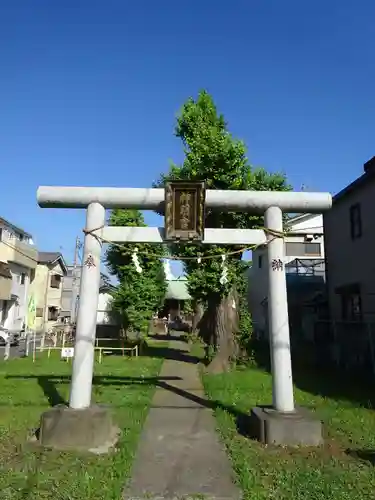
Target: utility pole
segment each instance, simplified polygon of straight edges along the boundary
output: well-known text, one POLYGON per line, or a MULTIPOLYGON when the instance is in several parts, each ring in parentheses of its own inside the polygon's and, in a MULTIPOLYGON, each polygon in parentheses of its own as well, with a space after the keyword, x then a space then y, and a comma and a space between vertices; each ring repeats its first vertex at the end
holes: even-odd
POLYGON ((77 266, 79 254, 79 250, 81 247, 81 243, 79 238, 77 235, 75 245, 74 258, 72 274, 72 290, 71 309, 71 313, 70 320, 71 324, 74 324, 76 320, 75 315, 76 317, 76 310, 77 288, 77 266))

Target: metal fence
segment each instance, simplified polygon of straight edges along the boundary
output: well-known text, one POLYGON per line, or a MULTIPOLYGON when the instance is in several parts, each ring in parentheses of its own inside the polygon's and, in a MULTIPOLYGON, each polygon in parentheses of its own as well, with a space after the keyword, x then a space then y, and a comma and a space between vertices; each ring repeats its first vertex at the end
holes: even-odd
POLYGON ((328 321, 316 321, 313 326, 313 335, 307 339, 303 332, 294 332, 291 336, 291 342, 293 361, 297 363, 313 363, 319 366, 324 366, 358 374, 366 374, 375 376, 375 323, 353 322, 336 322, 328 321))
MULTIPOLYGON (((375 377, 375 322, 351 322, 322 320, 312 321, 303 324, 290 322, 290 333, 292 360, 294 366, 303 368, 310 366, 348 373, 356 376, 375 377)), ((268 337, 267 326, 262 328, 254 324, 254 339, 268 344, 268 337)))

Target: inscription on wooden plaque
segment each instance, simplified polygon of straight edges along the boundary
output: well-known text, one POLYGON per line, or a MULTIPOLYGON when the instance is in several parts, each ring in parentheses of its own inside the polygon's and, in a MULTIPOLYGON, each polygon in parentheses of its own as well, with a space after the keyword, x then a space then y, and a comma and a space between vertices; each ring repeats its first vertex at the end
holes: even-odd
POLYGON ((202 241, 204 237, 205 188, 204 182, 182 181, 168 181, 165 187, 165 239, 172 241, 180 240, 191 241, 202 241))

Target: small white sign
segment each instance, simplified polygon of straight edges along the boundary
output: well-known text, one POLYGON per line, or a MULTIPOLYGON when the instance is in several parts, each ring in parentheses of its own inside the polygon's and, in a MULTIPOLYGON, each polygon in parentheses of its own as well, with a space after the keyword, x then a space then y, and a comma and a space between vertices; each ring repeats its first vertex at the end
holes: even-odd
POLYGON ((64 358, 70 358, 74 357, 74 347, 70 347, 66 348, 62 348, 61 353, 61 357, 64 358))

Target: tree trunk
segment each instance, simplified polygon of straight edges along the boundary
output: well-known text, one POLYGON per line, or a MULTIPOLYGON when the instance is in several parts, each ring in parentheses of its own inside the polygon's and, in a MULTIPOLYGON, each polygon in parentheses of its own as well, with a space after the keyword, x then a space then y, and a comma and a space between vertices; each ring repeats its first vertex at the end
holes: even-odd
POLYGON ((208 366, 208 370, 212 373, 219 373, 229 370, 231 361, 236 359, 238 351, 237 341, 236 343, 235 335, 238 330, 239 318, 239 299, 236 290, 232 289, 228 296, 224 297, 220 300, 214 299, 208 307, 210 320, 206 323, 209 330, 208 340, 215 350, 215 354, 208 366))
POLYGON ((200 323, 204 314, 204 308, 202 303, 198 302, 197 301, 194 305, 194 310, 192 322, 192 332, 196 332, 200 330, 200 323))

